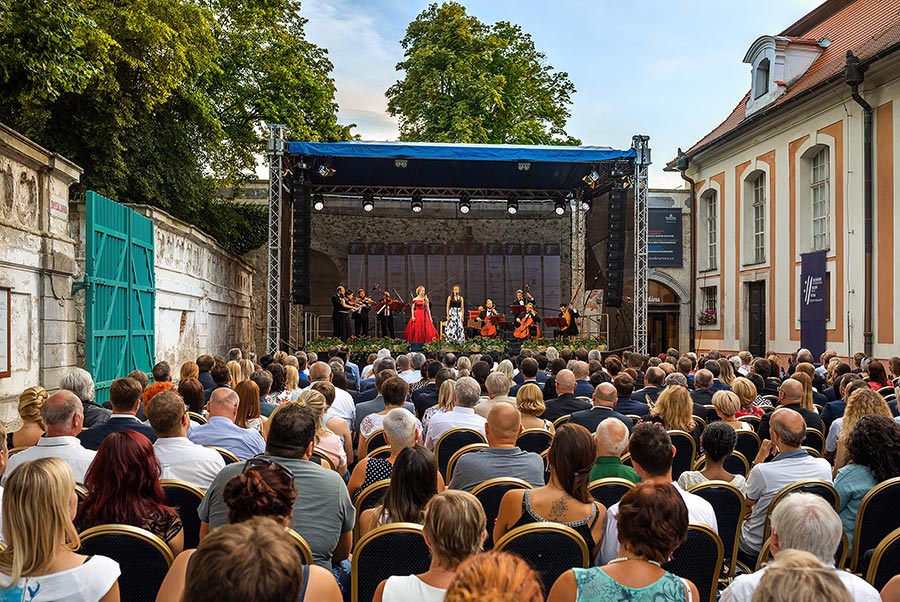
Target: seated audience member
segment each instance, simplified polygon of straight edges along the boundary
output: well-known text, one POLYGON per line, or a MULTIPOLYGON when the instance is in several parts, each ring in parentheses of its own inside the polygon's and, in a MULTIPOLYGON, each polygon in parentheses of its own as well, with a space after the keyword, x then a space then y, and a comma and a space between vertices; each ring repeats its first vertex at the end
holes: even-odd
POLYGON ((19 397, 18 414, 22 422, 22 426, 10 434, 8 443, 9 447, 26 447, 35 445, 45 433, 45 427, 41 415, 42 407, 48 397, 48 392, 38 385, 25 389, 19 397))
POLYGON ((65 460, 69 465, 73 476, 76 482, 83 483, 89 467, 96 453, 83 447, 76 436, 81 432, 83 420, 83 407, 80 400, 71 391, 61 390, 48 397, 41 407, 41 415, 46 428, 46 435, 40 438, 34 446, 10 456, 0 485, 5 485, 9 474, 20 464, 41 458, 56 457, 65 460))
POLYGON ((757 389, 753 382, 749 379, 744 377, 737 377, 732 384, 732 390, 738 397, 740 408, 736 413, 734 417, 739 418, 743 416, 752 416, 761 417, 765 412, 755 404, 758 397, 757 389))
POLYGON ((272 377, 272 381, 269 387, 269 391, 264 398, 267 404, 271 404, 274 406, 289 400, 292 392, 286 389, 286 381, 287 375, 284 366, 276 362, 274 362, 268 365, 267 370, 272 377))
MULTIPOLYGON (((388 412, 394 409, 404 409, 414 415, 414 406, 406 402, 409 385, 402 379, 394 374, 392 370, 384 370, 379 372, 376 381, 380 383, 380 402, 378 398, 366 404, 378 403, 381 409, 370 407, 365 411, 374 410, 363 417, 359 425, 359 445, 356 455, 361 456, 366 442, 374 431, 381 429, 384 417, 388 412), (383 376, 393 374, 382 381, 383 376)), ((357 416, 362 415, 358 408, 357 416)), ((421 424, 418 431, 422 432, 421 424)))
POLYGON ((204 411, 205 401, 202 385, 198 379, 194 378, 190 378, 180 381, 177 390, 178 394, 181 396, 188 411, 193 412, 197 414, 202 415, 204 411))
MULTIPOLYGON (((661 425, 653 423, 640 423, 634 427, 629 443, 633 468, 644 482, 676 485, 672 479, 672 463, 675 451, 669 435, 661 425)), ((717 520, 711 504, 703 498, 677 487, 675 488, 687 507, 689 524, 705 524, 717 532, 717 520)), ((603 536, 602 545, 596 564, 603 566, 619 556, 619 541, 617 520, 620 504, 611 505, 608 511, 605 532, 603 536)))
MULTIPOLYGON (((335 399, 330 410, 330 415, 342 418, 348 423, 348 427, 352 427, 355 422, 356 405, 351 395, 345 390, 339 387, 335 383, 335 399)), ((327 363, 321 362, 315 362, 310 367, 310 383, 319 382, 332 382, 334 377, 331 367, 327 363)))
POLYGON ((633 424, 631 419, 614 410, 617 398, 617 391, 611 383, 605 382, 596 386, 592 400, 594 405, 589 409, 576 412, 571 415, 571 422, 585 427, 590 432, 594 432, 601 421, 609 418, 614 418, 621 421, 629 433, 633 424))
POLYGON ((237 456, 239 460, 245 460, 250 457, 262 453, 265 449, 265 441, 257 430, 240 428, 234 423, 239 403, 238 395, 229 388, 220 388, 214 390, 209 400, 208 407, 209 416, 206 424, 191 428, 188 432, 188 438, 196 444, 220 447, 229 451, 237 456))
POLYGON ((879 361, 873 358, 867 365, 867 382, 870 388, 877 391, 883 387, 891 387, 892 383, 887 377, 886 371, 883 364, 879 361))
POLYGON ((579 425, 563 424, 554 438, 548 454, 551 478, 547 485, 531 490, 511 490, 503 496, 493 532, 493 541, 498 541, 506 533, 519 526, 547 521, 564 523, 577 531, 584 540, 588 549, 594 555, 600 547, 603 534, 606 509, 592 498, 588 490, 590 473, 595 457, 595 446, 590 433, 579 425), (560 499, 566 500, 565 504, 560 505, 560 499))
MULTIPOLYGON (((805 424, 805 428, 814 428, 824 432, 824 423, 815 410, 810 410, 802 407, 803 395, 803 385, 800 381, 792 379, 787 379, 780 385, 779 392, 779 402, 778 407, 792 410, 803 417, 805 424)), ((774 413, 773 411, 765 414, 762 418, 757 432, 761 439, 769 438, 770 421, 774 413)))
MULTIPOLYGON (((749 566, 754 566, 759 551, 762 546, 766 514, 773 497, 784 487, 799 480, 812 479, 832 480, 831 468, 827 460, 810 456, 801 446, 806 434, 806 425, 801 414, 792 409, 780 408, 771 413, 771 439, 764 439, 748 476, 745 495, 752 511, 743 523, 739 545, 739 551, 749 566), (772 454, 778 454, 769 462, 765 462, 772 454)), ((800 382, 788 380, 784 383, 793 382, 800 386, 800 382)))
POLYGON ((508 403, 497 404, 489 415, 485 427, 488 448, 462 455, 457 461, 448 488, 470 491, 486 480, 494 478, 519 478, 529 483, 534 487, 544 486, 544 461, 538 454, 522 451, 515 443, 522 429, 520 412, 508 403))
MULTIPOLYGON (((228 520, 231 525, 250 522, 259 525, 264 520, 274 520, 282 529, 290 527, 297 493, 292 477, 285 469, 263 457, 259 457, 247 462, 246 468, 242 473, 233 477, 226 485, 223 496, 229 509, 228 520)), ((187 550, 178 556, 167 574, 157 597, 157 602, 180 602, 184 591, 186 570, 196 550, 187 550)), ((320 566, 303 567, 304 571, 309 571, 307 588, 313 601, 323 599, 339 602, 341 598, 340 591, 332 574, 320 566)))
POLYGON ((342 598, 334 580, 321 567, 304 565, 298 562, 296 546, 282 526, 271 519, 262 517, 220 528, 202 541, 186 565, 186 570, 183 602, 282 602, 286 601, 313 602, 339 602, 342 598), (234 570, 238 565, 243 569, 234 570))
MULTIPOLYGON (((426 408, 421 422, 423 433, 427 434, 427 429, 432 417, 436 415, 452 411, 456 401, 455 392, 455 380, 447 379, 440 386, 437 405, 426 408)), ((476 413, 478 413, 477 406, 476 407, 476 413)))
MULTIPOLYGON (((862 380, 858 375, 847 372, 836 378, 831 389, 835 399, 826 403, 822 410, 820 415, 823 421, 825 428, 829 429, 834 420, 843 416, 846 408, 846 402, 849 395, 848 389, 853 383, 853 381, 862 380)), ((849 366, 845 365, 849 371, 849 366)), ((861 386, 866 386, 864 382, 861 386)))
POLYGON ((728 425, 737 431, 746 430, 752 430, 752 426, 749 423, 738 420, 736 416, 741 409, 741 398, 733 391, 723 391, 714 392, 712 404, 720 421, 728 425))
POLYGON ((694 403, 701 405, 708 405, 712 403, 712 398, 714 391, 713 387, 715 379, 712 372, 707 369, 700 369, 694 375, 694 387, 690 394, 694 403))
MULTIPOLYGON (((143 392, 141 396, 141 401, 144 406, 152 397, 160 392, 173 388, 171 369, 170 365, 166 362, 162 361, 153 366, 151 373, 155 382, 143 388, 143 392)), ((145 421, 144 410, 142 406, 139 410, 139 418, 145 421)))
POLYGON ((91 375, 85 369, 75 368, 64 377, 60 383, 60 388, 70 391, 79 397, 83 405, 84 421, 84 427, 89 428, 95 425, 105 423, 109 418, 111 411, 94 403, 95 387, 91 375))
POLYGON ((360 517, 360 537, 379 526, 400 522, 416 523, 422 524, 426 504, 438 491, 438 471, 433 453, 422 446, 416 445, 402 450, 396 460, 390 478, 390 486, 380 505, 374 508, 363 511, 360 517))
POLYGON ((382 424, 385 434, 385 438, 391 450, 391 455, 387 459, 368 456, 360 459, 356 465, 347 484, 348 492, 354 500, 361 490, 377 481, 390 478, 394 462, 403 449, 416 445, 419 437, 418 423, 413 415, 402 409, 398 409, 387 414, 382 424))
POLYGON ((373 386, 368 386, 364 389, 361 389, 359 396, 359 404, 364 403, 377 398, 379 394, 377 386, 378 379, 377 378, 378 374, 383 371, 391 371, 386 377, 393 376, 397 376, 396 361, 392 358, 386 357, 375 361, 372 377, 366 381, 372 381, 373 386))
POLYGON ((846 446, 848 463, 837 471, 834 485, 840 497, 839 515, 851 549, 853 544, 853 539, 859 505, 866 493, 878 484, 892 478, 900 476, 900 426, 892 418, 870 414, 859 419, 846 438, 846 446))
MULTIPOLYGON (((301 382, 299 372, 295 366, 289 364, 284 366, 285 378, 285 382, 283 394, 286 400, 294 400, 299 394, 302 388, 308 387, 310 383, 305 379, 302 381, 306 384, 301 386, 301 382)), ((294 356, 287 356, 291 358, 294 356)))
MULTIPOLYGON (((346 559, 350 553, 355 512, 343 480, 334 472, 308 461, 315 443, 316 415, 312 410, 296 402, 285 402, 271 417, 264 458, 287 469, 292 473, 298 494, 294 504, 292 526, 307 542, 312 550, 314 563, 330 571, 332 563, 346 559)), ((214 530, 227 523, 228 509, 222 494, 229 479, 244 471, 246 463, 238 462, 227 466, 219 473, 207 492, 198 512, 202 522, 201 537, 210 530, 214 530)))
POLYGON ((847 405, 844 415, 833 422, 829 431, 826 441, 826 453, 835 456, 834 467, 834 473, 847 464, 846 438, 861 418, 865 416, 875 415, 893 419, 891 411, 883 396, 861 384, 853 385, 848 397, 847 405))
POLYGON ((150 385, 149 378, 147 374, 141 370, 136 369, 131 372, 126 376, 135 380, 139 382, 143 390, 147 390, 145 389, 150 385))
POLYGON ((538 429, 547 431, 553 434, 555 431, 552 421, 539 417, 544 413, 546 408, 541 390, 536 384, 527 383, 518 390, 516 398, 516 406, 521 415, 521 422, 524 429, 538 429))
POLYGON ((480 387, 475 379, 468 377, 463 377, 456 381, 456 401, 452 411, 434 416, 431 421, 428 432, 425 438, 425 446, 434 451, 435 444, 443 433, 453 428, 463 427, 473 429, 484 435, 484 427, 486 420, 482 417, 475 414, 474 408, 480 396, 480 387))
POLYGON ((443 602, 445 594, 461 562, 481 551, 486 535, 486 518, 480 502, 471 494, 458 491, 446 491, 431 498, 425 507, 424 518, 424 538, 431 552, 431 562, 428 572, 416 575, 390 577, 379 584, 373 598, 373 602, 443 602))
POLYGON ((260 415, 268 418, 278 405, 268 402, 266 398, 270 391, 273 380, 271 373, 267 370, 256 370, 251 375, 249 380, 257 384, 259 391, 260 398, 259 403, 260 411, 260 415))
POLYGON ((398 375, 406 382, 411 385, 420 380, 421 376, 419 371, 412 368, 410 355, 405 354, 403 355, 399 355, 396 360, 396 368, 398 375))
POLYGON ((189 418, 185 411, 185 404, 174 390, 168 390, 156 395, 147 405, 147 411, 151 426, 157 438, 153 445, 154 453, 159 463, 161 472, 160 478, 182 480, 206 490, 218 473, 225 465, 221 455, 216 451, 191 442, 187 437, 189 418))
POLYGON ((115 380, 110 384, 109 399, 112 406, 112 413, 106 423, 97 425, 81 432, 78 436, 83 446, 88 449, 97 450, 107 435, 125 430, 137 432, 148 438, 151 442, 155 441, 156 436, 151 427, 142 423, 136 416, 137 411, 141 403, 141 397, 142 391, 138 382, 133 379, 127 377, 115 380))
POLYGON ((542 584, 537 574, 526 561, 514 554, 504 552, 490 551, 474 555, 460 564, 443 600, 447 602, 544 602, 542 584))
POLYGON ((575 377, 576 383, 573 393, 576 397, 589 397, 592 395, 594 388, 589 381, 589 366, 587 362, 583 361, 577 361, 572 365, 571 369, 575 377))
POLYGON ((595 430, 594 440, 596 445, 596 459, 590 474, 590 481, 612 477, 623 478, 637 484, 641 479, 631 466, 624 465, 620 459, 627 449, 629 437, 629 430, 621 421, 615 418, 606 418, 598 424, 595 430))
POLYGON ((234 422, 240 428, 255 430, 261 434, 265 433, 264 425, 267 419, 261 415, 259 388, 257 384, 248 378, 240 382, 235 386, 234 391, 238 395, 239 401, 238 407, 234 422))
POLYGON ((158 536, 165 541, 176 555, 182 551, 184 539, 182 522, 176 509, 166 505, 166 497, 160 482, 160 468, 150 441, 140 433, 129 430, 111 433, 101 444, 95 459, 85 477, 85 483, 88 493, 78 510, 75 523, 80 532, 94 526, 108 524, 127 524, 142 528, 158 536))
POLYGON ((614 409, 621 414, 643 416, 649 414, 649 408, 648 404, 637 401, 631 398, 634 388, 634 381, 632 377, 625 372, 621 372, 613 379, 613 384, 617 392, 617 400, 614 409))
MULTIPOLYGON (((841 541, 841 521, 831 504, 815 494, 800 492, 787 496, 773 511, 771 517, 771 537, 770 550, 778 561, 786 550, 798 550, 812 554, 833 574, 837 576, 850 593, 856 602, 876 602, 880 600, 877 590, 859 577, 849 572, 834 568, 834 558, 841 541)), ((773 569, 772 563, 758 571, 736 577, 730 586, 723 591, 720 602, 750 602, 757 599, 754 594, 767 573, 773 569)), ((810 602, 821 600, 829 600, 833 598, 809 598, 810 602)))
POLYGON ((476 405, 475 410, 478 415, 486 418, 492 409, 499 403, 506 403, 515 407, 516 403, 516 398, 510 395, 511 382, 502 373, 494 372, 488 375, 485 381, 485 385, 488 399, 480 402, 476 405))
POLYGON ((199 368, 196 362, 191 361, 187 361, 182 364, 179 371, 179 382, 192 378, 197 379, 199 375, 199 368))
POLYGON ((553 586, 548 597, 548 602, 604 602, 610 600, 644 600, 656 602, 682 602, 686 600, 700 600, 699 593, 694 584, 661 568, 686 538, 688 533, 689 513, 679 489, 670 483, 651 481, 637 484, 614 506, 617 510, 617 539, 612 547, 619 549, 618 557, 607 560, 605 566, 584 569, 576 568, 563 573, 553 586))
POLYGON ((522 360, 520 364, 520 376, 522 377, 522 381, 518 384, 512 387, 509 394, 513 397, 525 384, 532 384, 538 387, 542 391, 543 385, 537 381, 538 369, 538 363, 536 359, 528 357, 522 360))
POLYGON ((556 374, 555 381, 555 388, 557 393, 557 397, 553 399, 546 399, 544 403, 546 408, 541 417, 552 422, 563 416, 572 414, 579 411, 591 409, 591 405, 589 402, 579 399, 574 395, 576 384, 575 374, 571 370, 563 369, 556 374))
POLYGON ((196 361, 198 368, 198 373, 197 378, 203 386, 205 396, 209 397, 207 391, 211 391, 216 386, 210 373, 215 363, 213 356, 205 354, 198 357, 196 361))
POLYGON ((439 393, 444 382, 450 380, 456 382, 456 377, 453 371, 445 368, 441 368, 435 377, 433 390, 429 389, 425 389, 422 394, 415 398, 414 405, 418 415, 424 416, 428 409, 439 403, 439 393))
POLYGON ((317 425, 314 451, 324 455, 331 460, 336 470, 342 477, 347 473, 348 461, 343 440, 325 426, 325 419, 326 405, 325 396, 319 391, 311 389, 302 392, 295 401, 314 411, 317 421, 317 425))
POLYGON ((345 455, 349 464, 353 460, 354 456, 352 436, 350 429, 346 421, 339 417, 330 414, 330 410, 333 404, 336 389, 331 382, 318 381, 310 386, 310 390, 316 391, 322 394, 325 400, 326 411, 323 419, 325 428, 336 435, 341 439, 345 455))
POLYGON ((663 391, 648 415, 643 416, 641 420, 660 423, 668 430, 680 430, 693 436, 695 443, 699 444, 700 426, 693 418, 693 404, 689 391, 683 387, 670 387, 663 391))
MULTIPOLYGON (((411 399, 415 406, 418 416, 422 416, 427 408, 434 404, 430 403, 427 397, 433 397, 436 401, 439 389, 435 382, 438 374, 443 368, 441 363, 433 360, 429 360, 424 367, 424 385, 422 381, 411 387, 412 391, 411 399), (426 399, 421 397, 426 395, 426 399)), ((452 380, 452 371, 450 377, 452 380)))
MULTIPOLYGON (((713 480, 730 482, 743 492, 746 487, 746 479, 741 475, 737 475, 727 472, 723 466, 725 459, 733 453, 737 439, 736 430, 721 421, 710 423, 704 430, 700 438, 700 447, 706 458, 706 462, 702 471, 686 471, 681 474, 678 480, 679 486, 683 489, 688 489, 694 485, 713 480)), ((719 391, 715 395, 730 393, 725 391, 719 391)))
POLYGON ((665 386, 665 382, 666 374, 660 367, 650 367, 647 371, 644 377, 645 386, 641 389, 633 392, 631 398, 636 401, 650 405, 655 402, 665 386))
POLYGON ((118 578, 120 574, 119 564, 104 556, 87 556, 76 553, 80 546, 79 536, 72 522, 77 505, 72 474, 68 464, 63 459, 47 457, 23 463, 10 472, 3 492, 2 511, 5 547, 0 552, 0 598, 7 600, 95 602, 111 602, 119 600, 118 578))
POLYGON ((853 602, 854 598, 837 575, 812 554, 798 550, 783 550, 768 567, 760 581, 753 598, 757 602, 818 602, 823 599, 832 602, 853 602))

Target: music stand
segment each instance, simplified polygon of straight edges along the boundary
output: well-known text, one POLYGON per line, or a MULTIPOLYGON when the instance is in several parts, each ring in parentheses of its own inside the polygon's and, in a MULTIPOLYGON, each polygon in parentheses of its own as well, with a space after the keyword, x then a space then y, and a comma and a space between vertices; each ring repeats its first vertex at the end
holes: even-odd
POLYGON ((390 311, 395 313, 406 312, 410 311, 410 306, 402 301, 396 300, 391 300, 389 306, 390 311))
POLYGON ((564 318, 557 318, 547 317, 542 320, 545 326, 559 329, 563 329, 567 327, 567 324, 564 318))
POLYGON ((511 311, 514 316, 518 316, 523 313, 524 313, 526 309, 525 306, 517 305, 519 304, 515 304, 510 306, 511 311))

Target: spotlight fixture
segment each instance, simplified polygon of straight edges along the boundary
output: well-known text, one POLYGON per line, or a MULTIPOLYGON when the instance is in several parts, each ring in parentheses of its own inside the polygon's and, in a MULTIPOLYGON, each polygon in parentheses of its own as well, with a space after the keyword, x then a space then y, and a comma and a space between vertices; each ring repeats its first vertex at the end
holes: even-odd
POLYGON ((590 211, 592 206, 592 198, 588 196, 583 196, 580 201, 580 207, 582 211, 590 211))
POLYGON ((332 176, 336 171, 329 163, 324 163, 318 168, 317 172, 320 176, 324 178, 332 176))
POLYGON ((395 159, 395 167, 398 168, 406 168, 408 164, 407 160, 405 159, 395 159))
POLYGON ((507 202, 507 210, 510 215, 515 215, 518 211, 518 200, 515 198, 510 198, 507 202))
POLYGON ((555 208, 554 206, 554 211, 557 215, 561 216, 565 214, 566 208, 566 204, 567 204, 565 199, 558 199, 554 202, 555 208))
POLYGON ((373 197, 371 193, 365 193, 363 196, 363 210, 366 212, 371 212, 374 208, 374 202, 373 197))
POLYGON ((459 212, 463 214, 468 214, 471 209, 470 199, 469 201, 468 195, 461 195, 459 201, 459 212))
POLYGON ((518 165, 518 170, 521 171, 528 171, 530 168, 530 163, 526 162, 519 162, 518 165))
POLYGON ((413 193, 411 201, 411 208, 414 213, 418 213, 422 211, 423 207, 423 203, 422 198, 420 193, 413 193))
POLYGON ((600 174, 594 169, 592 169, 591 172, 584 176, 582 179, 589 187, 593 188, 597 183, 600 179, 600 174))
POLYGON ((313 206, 315 210, 320 211, 325 207, 323 194, 314 194, 313 197, 313 206))

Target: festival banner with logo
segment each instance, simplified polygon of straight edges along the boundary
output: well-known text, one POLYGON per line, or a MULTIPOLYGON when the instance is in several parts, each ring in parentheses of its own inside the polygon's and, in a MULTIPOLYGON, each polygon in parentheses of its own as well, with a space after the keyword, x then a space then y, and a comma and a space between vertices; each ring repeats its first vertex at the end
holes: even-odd
POLYGON ((650 208, 648 212, 648 257, 649 267, 683 267, 683 229, 682 210, 678 208, 650 208))
POLYGON ((825 250, 801 254, 801 279, 800 324, 801 346, 811 351, 813 357, 818 357, 824 352, 826 343, 826 255, 825 250))

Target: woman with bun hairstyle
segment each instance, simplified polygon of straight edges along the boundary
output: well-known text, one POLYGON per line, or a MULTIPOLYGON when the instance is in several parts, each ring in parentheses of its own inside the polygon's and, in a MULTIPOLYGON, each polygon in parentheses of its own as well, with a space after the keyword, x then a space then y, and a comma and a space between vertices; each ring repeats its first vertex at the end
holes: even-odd
POLYGON ((34 446, 44 433, 45 429, 41 413, 41 409, 44 402, 48 397, 48 392, 40 386, 32 386, 23 391, 19 399, 18 412, 23 425, 9 436, 8 447, 34 446))

